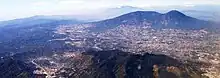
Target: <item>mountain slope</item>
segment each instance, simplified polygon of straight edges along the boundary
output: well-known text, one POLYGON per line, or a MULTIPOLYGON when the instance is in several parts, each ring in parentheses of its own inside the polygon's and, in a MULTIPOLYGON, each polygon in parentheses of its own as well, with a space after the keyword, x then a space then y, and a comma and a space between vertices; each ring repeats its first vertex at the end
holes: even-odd
POLYGON ((114 51, 90 51, 83 53, 81 58, 77 57, 77 63, 74 63, 71 61, 68 62, 72 63, 68 65, 73 65, 73 68, 70 68, 62 69, 66 71, 66 73, 58 72, 57 71, 57 75, 66 77, 89 78, 204 78, 201 76, 202 72, 201 73, 199 69, 197 69, 191 65, 192 66, 187 66, 187 64, 182 63, 179 61, 170 57, 163 55, 159 55, 149 54, 147 53, 142 55, 138 54, 133 54, 116 50, 112 50, 114 51), (79 69, 78 66, 82 67, 84 67, 79 69), (82 63, 80 62, 85 62, 86 60, 86 63, 82 63))
POLYGON ((0 62, 0 70, 1 68, 0 73, 0 77, 3 78, 29 78, 33 76, 32 72, 33 72, 34 69, 30 66, 22 61, 16 60, 12 58, 5 58, 2 60, 1 58, 2 62, 0 62))
MULTIPOLYGON (((1 49, 0 53, 12 53, 12 54, 16 53, 35 52, 39 52, 46 53, 53 52, 50 50, 54 49, 53 50, 60 48, 64 48, 66 47, 61 47, 66 43, 58 42, 51 42, 48 40, 53 40, 51 39, 59 37, 62 35, 55 34, 54 31, 59 25, 64 25, 80 23, 78 22, 80 21, 70 20, 56 19, 51 17, 37 16, 33 17, 27 18, 13 20, 7 21, 2 22, 0 25, 0 36, 3 38, 0 38, 0 49, 1 49), (51 51, 48 51, 49 50, 51 51)), ((58 49, 61 50, 63 49, 58 49)))
POLYGON ((147 26, 153 28, 172 28, 189 29, 200 29, 212 27, 209 25, 213 25, 210 22, 201 20, 187 16, 180 12, 175 10, 173 10, 167 13, 163 14, 157 12, 151 11, 139 11, 133 12, 126 14, 123 15, 112 19, 102 20, 104 21, 93 22, 92 25, 96 27, 92 29, 100 30, 112 28, 122 25, 127 26, 147 26))

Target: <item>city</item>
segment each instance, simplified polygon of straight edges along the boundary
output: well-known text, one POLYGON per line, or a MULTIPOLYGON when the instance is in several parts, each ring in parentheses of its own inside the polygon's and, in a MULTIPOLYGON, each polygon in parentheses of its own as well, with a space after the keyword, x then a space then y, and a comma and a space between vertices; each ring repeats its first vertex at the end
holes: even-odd
MULTIPOLYGON (((76 58, 80 53, 86 51, 90 49, 94 49, 98 51, 109 50, 119 50, 136 54, 143 54, 146 52, 153 54, 163 54, 179 60, 180 61, 185 62, 190 61, 197 62, 203 64, 200 69, 207 73, 202 74, 208 76, 211 78, 219 77, 220 76, 219 72, 220 72, 219 66, 220 62, 220 53, 217 52, 220 50, 220 46, 219 41, 220 37, 218 34, 204 30, 192 30, 170 29, 161 29, 159 30, 148 27, 128 26, 120 26, 116 28, 103 32, 91 32, 88 30, 91 25, 80 25, 78 26, 75 25, 71 26, 62 26, 58 27, 55 33, 66 35, 66 37, 65 38, 49 40, 52 41, 65 41, 66 44, 70 45, 75 48, 72 51, 65 53, 61 56, 60 54, 59 57, 63 59, 65 58, 69 58, 78 59, 76 58)), ((55 68, 56 72, 54 70, 53 73, 56 73, 59 69, 61 71, 62 67, 67 67, 62 64, 63 63, 57 62, 57 66, 53 67, 53 65, 48 66, 49 70, 53 70, 51 69, 55 68)), ((54 59, 50 60, 51 59, 45 57, 49 62, 53 62, 48 64, 52 64, 54 63, 54 59)), ((38 58, 37 60, 43 60, 39 58, 38 58)))

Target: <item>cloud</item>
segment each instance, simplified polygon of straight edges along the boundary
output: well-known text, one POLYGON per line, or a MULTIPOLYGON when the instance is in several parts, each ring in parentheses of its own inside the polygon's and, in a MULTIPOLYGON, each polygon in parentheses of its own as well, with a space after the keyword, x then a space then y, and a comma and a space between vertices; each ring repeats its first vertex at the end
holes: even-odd
POLYGON ((109 7, 113 5, 117 4, 117 2, 113 3, 112 1, 100 0, 60 0, 58 3, 59 6, 66 8, 70 8, 71 7, 73 9, 93 9, 104 8, 109 7))
POLYGON ((40 1, 42 2, 35 2, 31 5, 36 6, 45 6, 49 4, 50 3, 46 2, 40 1))
POLYGON ((196 5, 190 2, 185 2, 184 1, 183 6, 188 7, 192 7, 196 6, 196 5))
POLYGON ((59 3, 60 4, 80 4, 85 3, 84 0, 60 0, 59 3))

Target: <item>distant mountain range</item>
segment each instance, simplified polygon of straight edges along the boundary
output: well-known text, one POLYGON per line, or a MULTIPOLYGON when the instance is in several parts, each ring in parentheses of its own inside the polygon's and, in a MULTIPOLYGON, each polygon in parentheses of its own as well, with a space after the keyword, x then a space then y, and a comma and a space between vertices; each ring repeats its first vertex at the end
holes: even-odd
POLYGON ((11 20, 5 21, 0 21, 0 27, 24 27, 29 26, 44 25, 49 25, 54 24, 52 25, 66 24, 70 24, 81 23, 81 21, 74 19, 70 17, 69 18, 62 16, 32 16, 34 17, 23 18, 11 20))
POLYGON ((178 11, 174 10, 171 11, 164 14, 159 13, 154 11, 139 11, 133 12, 119 16, 115 18, 105 20, 96 22, 92 22, 92 25, 96 27, 91 29, 100 30, 112 28, 123 25, 124 26, 147 26, 153 28, 171 28, 188 29, 198 29, 209 28, 213 26, 214 25, 210 22, 197 19, 186 15, 178 11))

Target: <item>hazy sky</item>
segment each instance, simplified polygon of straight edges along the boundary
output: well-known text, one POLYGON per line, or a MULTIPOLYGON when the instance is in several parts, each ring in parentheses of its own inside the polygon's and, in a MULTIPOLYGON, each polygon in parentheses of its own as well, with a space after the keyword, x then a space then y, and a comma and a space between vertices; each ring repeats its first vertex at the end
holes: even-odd
POLYGON ((219 0, 0 0, 0 20, 12 19, 17 18, 30 16, 37 15, 54 15, 77 14, 82 14, 91 13, 97 11, 98 11, 101 9, 109 8, 113 8, 123 6, 143 7, 162 6, 169 6, 173 5, 188 6, 201 5, 205 4, 218 5, 220 4, 219 0))

